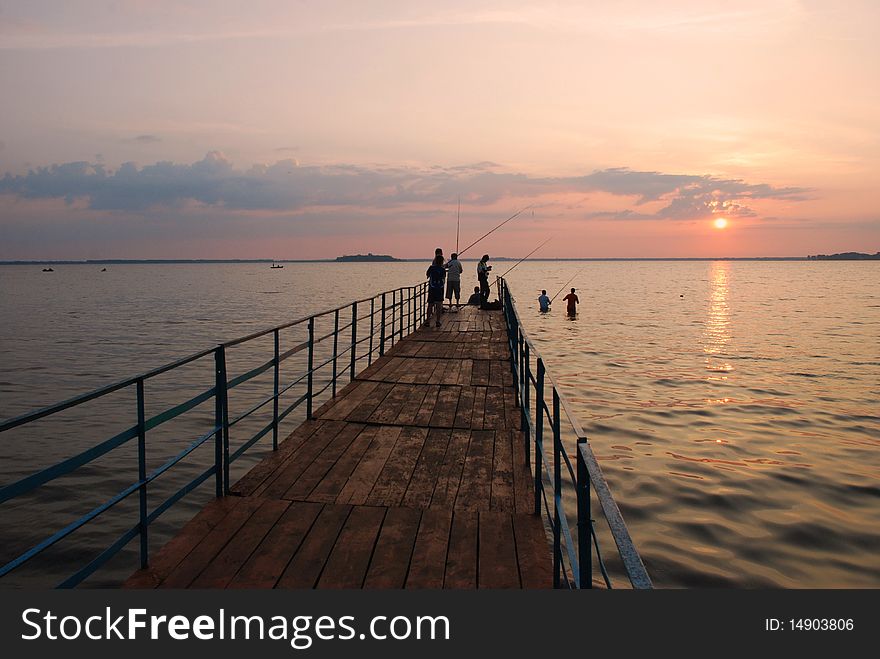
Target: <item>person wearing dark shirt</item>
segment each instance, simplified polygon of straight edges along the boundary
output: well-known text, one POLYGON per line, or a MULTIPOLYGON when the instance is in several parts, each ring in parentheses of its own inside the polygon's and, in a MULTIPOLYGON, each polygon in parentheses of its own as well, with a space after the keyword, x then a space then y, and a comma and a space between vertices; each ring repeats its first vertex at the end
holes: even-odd
POLYGON ((490 289, 488 279, 489 271, 491 271, 491 266, 488 265, 489 255, 484 254, 477 266, 477 274, 480 287, 480 293, 483 302, 487 302, 490 294, 490 289))
POLYGON ((579 304, 579 299, 575 292, 576 288, 571 288, 571 292, 562 299, 567 302, 567 314, 571 316, 576 315, 577 311, 576 305, 579 304))
POLYGON ((443 265, 443 257, 438 255, 426 272, 426 276, 428 279, 428 304, 426 326, 429 326, 432 314, 434 313, 436 327, 441 327, 440 317, 442 304, 444 296, 444 286, 446 275, 446 271, 443 265))
POLYGON ((470 305, 474 305, 479 306, 481 303, 481 295, 479 287, 474 287, 474 292, 469 298, 467 304, 470 305))

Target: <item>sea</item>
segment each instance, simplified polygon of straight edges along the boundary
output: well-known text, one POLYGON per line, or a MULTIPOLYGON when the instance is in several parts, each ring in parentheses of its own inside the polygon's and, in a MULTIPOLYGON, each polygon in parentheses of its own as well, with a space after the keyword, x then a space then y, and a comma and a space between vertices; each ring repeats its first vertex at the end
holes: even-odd
MULTIPOLYGON (((585 431, 654 584, 666 588, 880 588, 880 285, 878 262, 737 260, 687 261, 534 261, 523 262, 506 274, 525 328, 585 431), (561 299, 573 286, 580 300, 577 315, 567 316, 561 299), (557 297, 548 314, 539 313, 537 299, 543 289, 557 297)), ((314 263, 271 269, 268 263, 74 264, 0 266, 0 418, 13 417, 124 379, 226 341, 422 280, 427 263, 314 263)), ((5 563, 95 509, 137 479, 137 442, 131 442, 31 493, 0 505, 0 563, 5 563)), ((133 386, 0 435, 0 485, 6 485, 83 452, 131 426, 138 418, 133 386)), ((0 580, 0 587, 54 586, 75 572, 137 523, 137 494, 117 504, 0 580)), ((210 400, 147 434, 147 469, 160 469, 212 426, 214 409, 210 400)), ((145 382, 147 418, 212 386, 214 360, 209 356, 145 382)), ((210 440, 151 483, 148 499, 151 510, 212 464, 213 446, 210 440)), ((215 493, 211 478, 150 525, 150 550, 155 551, 215 493)), ((136 540, 82 584, 86 587, 114 587, 139 566, 136 540)), ((272 335, 229 350, 230 378, 272 358, 272 335)), ((271 395, 271 371, 229 393, 232 419, 271 395)), ((233 449, 264 426, 269 404, 234 427, 230 439, 233 449)), ((233 464, 233 481, 271 449, 271 433, 233 464)), ((351 322, 350 310, 320 318, 316 336, 351 322)), ((304 323, 282 333, 282 351, 304 339, 304 323)), ((288 362, 281 383, 292 382, 303 367, 301 354, 288 362)), ((476 284, 475 262, 464 261, 463 294, 476 284)), ((303 419, 299 408, 282 425, 282 437, 303 419)), ((514 263, 498 262, 492 274, 501 274, 514 263)), ((325 373, 315 387, 330 383, 325 373)))

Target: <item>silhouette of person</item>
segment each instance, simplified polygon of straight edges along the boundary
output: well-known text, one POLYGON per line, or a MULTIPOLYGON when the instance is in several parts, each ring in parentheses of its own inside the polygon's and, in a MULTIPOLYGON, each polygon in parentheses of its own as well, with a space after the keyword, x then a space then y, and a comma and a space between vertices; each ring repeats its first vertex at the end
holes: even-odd
POLYGON ((571 292, 562 299, 567 302, 567 314, 571 316, 576 315, 577 311, 576 305, 579 304, 579 299, 575 292, 576 288, 571 288, 571 292))
POLYGON ((549 312, 550 308, 550 299, 547 295, 547 290, 542 290, 538 300, 541 312, 549 312))

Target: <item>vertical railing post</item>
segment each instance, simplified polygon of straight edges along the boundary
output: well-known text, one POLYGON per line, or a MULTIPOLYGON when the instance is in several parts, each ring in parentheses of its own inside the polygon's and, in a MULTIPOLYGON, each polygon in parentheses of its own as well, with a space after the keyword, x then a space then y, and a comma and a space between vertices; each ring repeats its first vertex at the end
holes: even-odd
POLYGON ((531 384, 530 380, 531 376, 531 366, 530 362, 529 345, 522 336, 523 348, 521 353, 523 356, 523 363, 524 367, 523 372, 523 421, 522 426, 524 434, 524 439, 526 447, 526 454, 527 464, 529 464, 529 457, 532 451, 531 443, 532 439, 531 434, 531 429, 528 422, 527 414, 530 409, 529 392, 531 384))
POLYGON ((136 383, 137 395, 138 454, 138 478, 140 483, 139 490, 139 523, 140 545, 140 561, 142 570, 148 566, 148 533, 147 510, 146 461, 146 436, 144 388, 144 378, 138 378, 136 383))
POLYGON ((380 335, 380 358, 384 355, 385 351, 386 333, 386 294, 384 291, 381 296, 382 304, 381 312, 380 335))
POLYGON ((576 489, 577 493, 577 525, 579 576, 579 588, 592 588, 592 560, 590 494, 590 484, 589 473, 581 453, 581 446, 587 443, 586 438, 577 438, 577 467, 576 471, 577 477, 576 489))
POLYGON ((229 452, 227 378, 227 373, 225 353, 225 347, 221 344, 215 351, 215 426, 217 430, 215 434, 216 493, 218 497, 228 493, 229 483, 229 452))
POLYGON ((417 288, 418 287, 414 286, 410 289, 411 291, 410 303, 409 307, 410 313, 410 333, 414 331, 417 325, 416 312, 416 304, 417 288))
POLYGON ((553 416, 552 423, 554 463, 553 481, 554 503, 553 539, 554 547, 554 587, 559 588, 561 584, 562 569, 561 560, 561 528, 562 520, 560 514, 562 492, 561 469, 561 456, 562 448, 560 424, 560 399, 555 386, 553 386, 553 416))
POLYGON ((398 327, 398 339, 403 339, 403 304, 404 306, 403 287, 400 290, 400 327, 398 327))
POLYGON ((535 514, 540 514, 541 497, 543 486, 542 462, 543 458, 543 422, 544 386, 545 370, 543 359, 539 357, 537 361, 537 374, 535 396, 535 413, 533 417, 535 429, 534 472, 535 504, 535 514))
POLYGON ((280 342, 279 329, 274 329, 274 383, 273 406, 273 451, 277 450, 278 446, 278 427, 279 405, 280 365, 280 342))
POLYGON ((395 324, 396 320, 396 296, 397 292, 395 289, 392 293, 391 318, 391 332, 390 334, 392 348, 395 342, 396 326, 395 324))
POLYGON ((357 339, 357 324, 358 320, 357 313, 357 303, 356 301, 352 303, 352 315, 351 338, 350 372, 350 381, 353 381, 355 377, 356 357, 357 339))
POLYGON ((370 330, 369 341, 368 364, 368 368, 372 362, 372 357, 374 346, 374 328, 375 306, 375 297, 372 297, 370 303, 370 330))
POLYGON ((312 419, 313 403, 313 374, 314 352, 314 316, 309 318, 308 329, 307 386, 307 419, 312 419))
POLYGON ((332 395, 335 399, 337 390, 338 346, 339 320, 339 309, 336 308, 334 315, 333 353, 332 370, 332 395))

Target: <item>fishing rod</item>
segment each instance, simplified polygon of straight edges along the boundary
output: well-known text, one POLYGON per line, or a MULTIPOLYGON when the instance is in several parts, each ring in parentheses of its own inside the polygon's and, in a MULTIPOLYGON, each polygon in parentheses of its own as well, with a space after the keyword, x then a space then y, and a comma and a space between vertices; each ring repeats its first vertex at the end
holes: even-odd
POLYGON ((576 272, 574 276, 569 279, 551 299, 550 302, 551 304, 562 291, 582 272, 584 268, 583 267, 576 272))
POLYGON ((518 261, 510 268, 504 273, 499 277, 501 278, 505 277, 512 270, 549 242, 552 238, 552 236, 546 240, 524 257, 518 261))
POLYGON ((456 253, 458 253, 459 242, 460 224, 460 195, 458 198, 457 228, 456 235, 456 253))
POLYGON ((508 222, 512 220, 518 216, 525 211, 532 207, 532 205, 529 205, 516 212, 516 213, 505 220, 462 250, 458 252, 459 256, 472 247, 481 241, 489 235, 501 227, 508 222))

